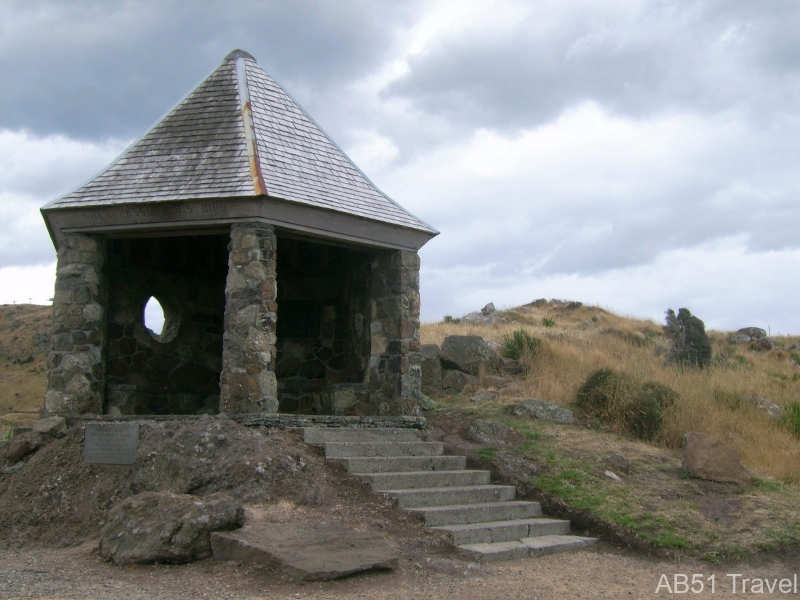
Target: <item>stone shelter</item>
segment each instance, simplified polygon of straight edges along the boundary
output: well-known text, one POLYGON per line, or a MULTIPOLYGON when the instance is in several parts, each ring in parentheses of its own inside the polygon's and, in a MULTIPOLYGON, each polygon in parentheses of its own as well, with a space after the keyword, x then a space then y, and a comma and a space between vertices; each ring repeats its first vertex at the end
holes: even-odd
POLYGON ((237 49, 176 107, 94 179, 41 209, 58 256, 45 412, 51 414, 147 414, 282 413, 348 415, 396 415, 417 413, 421 373, 419 325, 419 248, 439 233, 383 194, 280 86, 247 53, 237 49), (154 297, 164 311, 163 329, 154 332, 144 324, 144 306, 154 297))

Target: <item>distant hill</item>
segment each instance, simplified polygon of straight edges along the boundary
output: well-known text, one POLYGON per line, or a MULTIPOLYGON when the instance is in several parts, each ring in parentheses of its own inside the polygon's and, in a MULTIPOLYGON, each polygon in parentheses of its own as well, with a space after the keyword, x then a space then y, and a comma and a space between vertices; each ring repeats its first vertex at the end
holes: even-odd
POLYGON ((21 305, 0 305, 0 419, 18 424, 24 424, 35 418, 42 406, 46 385, 46 358, 49 347, 49 332, 52 306, 23 304, 21 305))

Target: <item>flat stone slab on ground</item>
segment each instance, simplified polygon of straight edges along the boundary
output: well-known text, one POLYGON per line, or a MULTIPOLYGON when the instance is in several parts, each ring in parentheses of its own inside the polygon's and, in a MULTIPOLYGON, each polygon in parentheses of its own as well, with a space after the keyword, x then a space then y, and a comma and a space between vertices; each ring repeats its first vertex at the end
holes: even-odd
POLYGON ((213 533, 211 539, 213 555, 216 560, 230 560, 260 564, 277 564, 289 575, 297 580, 320 581, 335 579, 363 571, 381 569, 395 569, 399 564, 393 550, 380 533, 363 532, 335 523, 314 524, 274 524, 243 527, 235 531, 213 533))

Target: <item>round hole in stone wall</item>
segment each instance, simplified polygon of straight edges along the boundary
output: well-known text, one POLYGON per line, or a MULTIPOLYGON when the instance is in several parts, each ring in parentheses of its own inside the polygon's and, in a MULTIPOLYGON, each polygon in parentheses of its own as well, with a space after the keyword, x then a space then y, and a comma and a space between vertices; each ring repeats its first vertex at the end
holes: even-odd
POLYGON ((177 335, 180 322, 180 317, 179 310, 168 302, 155 296, 150 296, 147 300, 142 309, 142 317, 144 326, 155 340, 162 343, 166 343, 172 341, 177 335))
POLYGON ((163 308, 159 300, 152 295, 145 304, 144 311, 144 325, 150 332, 156 336, 162 335, 164 328, 165 316, 163 308))

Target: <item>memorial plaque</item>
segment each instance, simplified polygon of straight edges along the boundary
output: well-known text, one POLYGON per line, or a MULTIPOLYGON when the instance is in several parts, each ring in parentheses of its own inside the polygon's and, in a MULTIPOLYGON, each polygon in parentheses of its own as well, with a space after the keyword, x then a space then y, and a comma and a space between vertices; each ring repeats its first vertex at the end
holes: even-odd
POLYGON ((85 426, 83 458, 85 463, 104 464, 129 465, 135 462, 138 449, 138 443, 139 423, 90 423, 85 426))

